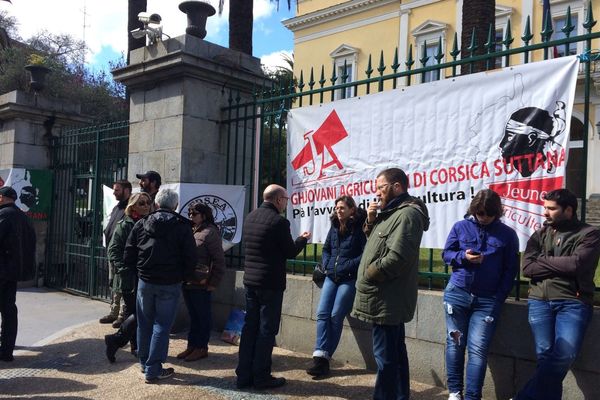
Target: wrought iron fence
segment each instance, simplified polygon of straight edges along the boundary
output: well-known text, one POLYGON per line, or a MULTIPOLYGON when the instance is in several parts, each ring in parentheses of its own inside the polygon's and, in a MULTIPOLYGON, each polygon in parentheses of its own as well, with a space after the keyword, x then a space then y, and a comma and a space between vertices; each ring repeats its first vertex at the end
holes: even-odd
MULTIPOLYGON (((596 24, 590 2, 583 26, 586 34, 574 36, 575 27, 569 6, 565 25, 561 30, 565 37, 558 40, 551 40, 553 32, 552 20, 548 12, 544 17, 543 28, 536 43, 528 16, 521 38, 524 46, 513 48, 514 39, 509 19, 504 39, 500 41, 495 40, 494 30, 490 27, 487 42, 480 45, 476 43, 474 30, 466 54, 461 52, 456 33, 451 49, 448 53, 450 61, 442 62, 446 57, 440 41, 432 60, 424 50, 417 61, 411 44, 403 70, 399 62, 397 48, 391 58, 392 64, 386 65, 384 52, 380 52, 378 64, 374 70, 371 54, 362 80, 350 81, 347 66, 343 68, 341 76, 337 76, 336 66, 332 66, 331 75, 327 76, 325 65, 301 72, 297 78, 287 79, 285 83, 272 81, 257 89, 253 100, 245 103, 234 93, 230 93, 229 106, 223 109, 223 123, 226 127, 228 150, 227 183, 245 185, 249 188, 247 204, 258 205, 258 195, 270 183, 276 183, 286 186, 286 115, 290 108, 323 103, 357 95, 396 89, 403 85, 409 86, 414 84, 414 76, 425 82, 426 73, 433 72, 433 80, 439 80, 443 74, 448 79, 467 71, 471 72, 475 66, 483 64, 486 71, 497 67, 495 60, 502 60, 501 67, 510 67, 520 54, 524 63, 553 57, 556 48, 563 49, 562 54, 571 54, 578 43, 583 43, 584 51, 580 56, 582 67, 580 77, 584 86, 583 100, 584 114, 583 127, 589 127, 591 73, 598 70, 598 51, 592 51, 592 40, 600 38, 600 32, 594 32, 593 28, 596 24), (483 46, 486 54, 474 55, 479 46, 483 46)), ((422 286, 430 288, 443 287, 449 277, 448 266, 444 265, 439 250, 421 249, 420 275, 422 286)), ((288 271, 295 274, 310 274, 321 255, 321 245, 312 245, 298 258, 288 261, 288 271)), ((241 267, 243 262, 240 245, 228 254, 230 266, 241 267)), ((583 166, 587 169, 587 145, 588 129, 583 129, 583 166)), ((526 282, 517 277, 514 294, 518 300, 526 282)), ((581 216, 585 219, 586 207, 586 195, 581 202, 581 216)), ((582 192, 586 193, 584 178, 582 192)))
POLYGON ((53 209, 49 228, 45 277, 45 282, 49 286, 72 291, 93 297, 108 298, 110 294, 108 283, 108 270, 102 236, 102 185, 112 186, 113 181, 126 178, 128 155, 128 121, 117 122, 69 130, 54 138, 52 144, 52 169, 54 174, 53 189, 53 209))

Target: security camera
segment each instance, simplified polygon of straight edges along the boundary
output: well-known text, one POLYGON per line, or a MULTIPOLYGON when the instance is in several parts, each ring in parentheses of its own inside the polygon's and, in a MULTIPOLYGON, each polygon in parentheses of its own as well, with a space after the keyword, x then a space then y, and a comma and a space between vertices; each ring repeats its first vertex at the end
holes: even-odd
POLYGON ((145 37, 146 35, 146 31, 143 29, 139 28, 134 30, 133 31, 132 29, 131 34, 134 39, 140 39, 145 37))
POLYGON ((138 20, 144 24, 144 25, 151 24, 160 24, 160 23, 162 19, 160 15, 156 13, 140 12, 138 15, 138 20))

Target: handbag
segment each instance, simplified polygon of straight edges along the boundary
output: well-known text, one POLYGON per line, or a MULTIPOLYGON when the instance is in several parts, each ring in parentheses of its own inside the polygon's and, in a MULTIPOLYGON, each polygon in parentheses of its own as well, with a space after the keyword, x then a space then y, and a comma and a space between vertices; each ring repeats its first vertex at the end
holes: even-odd
POLYGON ((324 267, 320 263, 316 263, 314 271, 313 269, 312 279, 315 284, 320 288, 321 288, 326 277, 326 275, 324 267))

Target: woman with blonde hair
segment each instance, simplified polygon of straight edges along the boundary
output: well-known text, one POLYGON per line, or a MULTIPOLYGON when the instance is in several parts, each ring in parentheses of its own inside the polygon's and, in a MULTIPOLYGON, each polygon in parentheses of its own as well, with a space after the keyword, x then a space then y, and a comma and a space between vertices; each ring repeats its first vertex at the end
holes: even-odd
POLYGON ((125 210, 125 216, 117 225, 107 250, 108 261, 115 267, 115 275, 113 279, 113 291, 121 294, 126 306, 127 313, 124 317, 124 321, 116 333, 105 336, 106 356, 110 362, 114 362, 116 351, 130 342, 132 354, 136 353, 136 340, 137 322, 135 317, 136 303, 137 276, 136 271, 127 268, 124 263, 124 249, 128 236, 136 222, 149 214, 154 208, 153 201, 147 193, 135 193, 130 198, 125 210))

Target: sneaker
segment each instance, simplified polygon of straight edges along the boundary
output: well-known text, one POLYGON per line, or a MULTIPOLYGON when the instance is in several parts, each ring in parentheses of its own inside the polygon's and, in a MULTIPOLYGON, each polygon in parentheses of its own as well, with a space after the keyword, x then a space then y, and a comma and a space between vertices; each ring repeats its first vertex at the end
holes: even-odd
POLYGON ((117 318, 116 316, 109 314, 110 315, 103 316, 103 317, 99 319, 99 323, 104 324, 113 323, 117 318))
POLYGON ((456 392, 452 393, 449 393, 449 395, 448 400, 463 400, 463 398, 461 394, 461 392, 456 392))
POLYGON ((116 318, 112 324, 112 327, 116 329, 120 328, 120 327, 124 321, 124 319, 120 316, 116 318))
POLYGON ((195 348, 190 354, 185 357, 185 361, 188 362, 196 361, 207 357, 208 355, 208 349, 204 348, 195 348))
POLYGON ((158 376, 149 378, 147 376, 144 383, 148 384, 155 384, 159 382, 161 380, 169 378, 174 375, 174 368, 163 368, 161 372, 158 376))
POLYGON ((258 390, 261 390, 277 388, 282 386, 286 384, 286 379, 282 377, 276 377, 270 376, 266 381, 258 382, 259 383, 254 382, 254 388, 258 390))

